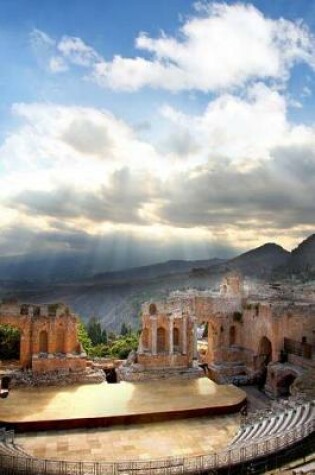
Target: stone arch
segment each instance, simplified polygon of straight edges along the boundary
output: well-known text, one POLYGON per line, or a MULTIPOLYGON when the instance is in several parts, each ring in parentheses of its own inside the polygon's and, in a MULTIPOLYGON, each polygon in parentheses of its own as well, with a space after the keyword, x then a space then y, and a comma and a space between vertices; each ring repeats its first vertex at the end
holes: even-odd
POLYGON ((39 352, 42 353, 48 353, 48 332, 45 330, 41 330, 39 334, 39 352))
POLYGON ((297 374, 291 372, 279 377, 279 378, 277 382, 277 396, 288 396, 292 393, 290 393, 290 388, 297 376, 297 374))
POLYGON ((149 329, 146 327, 145 327, 142 332, 142 344, 144 349, 148 349, 149 347, 149 329))
POLYGON ((272 361, 272 345, 270 339, 263 335, 259 342, 258 349, 258 353, 255 359, 255 368, 258 373, 259 377, 258 388, 262 389, 265 384, 267 377, 267 368, 268 364, 272 361))
POLYGON ((264 336, 260 339, 258 349, 258 356, 261 358, 264 365, 268 365, 272 359, 272 345, 270 339, 265 336, 264 336))
POLYGON ((229 329, 229 346, 235 345, 236 343, 236 329, 235 325, 231 325, 229 329))
POLYGON ((166 332, 165 328, 161 327, 160 326, 157 330, 157 353, 164 353, 166 350, 166 332))
POLYGON ((156 315, 157 313, 157 307, 155 303, 151 303, 149 306, 149 314, 152 315, 156 315))

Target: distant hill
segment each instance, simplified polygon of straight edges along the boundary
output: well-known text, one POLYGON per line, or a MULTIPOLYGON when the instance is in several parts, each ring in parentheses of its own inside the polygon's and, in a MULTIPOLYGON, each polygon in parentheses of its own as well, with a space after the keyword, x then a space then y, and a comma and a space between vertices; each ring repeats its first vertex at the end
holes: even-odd
MULTIPOLYGON (((38 303, 61 301, 67 304, 85 320, 92 316, 99 318, 104 326, 110 330, 119 330, 123 321, 134 328, 138 328, 141 304, 150 299, 164 298, 173 290, 184 290, 189 288, 204 289, 218 289, 220 280, 227 271, 236 270, 249 277, 264 280, 275 278, 286 278, 293 274, 301 275, 305 281, 310 276, 315 277, 315 235, 313 234, 290 253, 277 244, 269 243, 244 253, 230 260, 214 259, 194 261, 174 260, 156 264, 112 272, 102 272, 95 274, 86 274, 92 268, 84 268, 73 277, 73 271, 79 267, 79 263, 74 263, 74 257, 63 263, 64 275, 68 277, 63 281, 57 279, 61 275, 56 273, 56 279, 30 281, 28 269, 36 268, 36 262, 26 262, 26 267, 19 267, 17 262, 13 273, 8 259, 5 264, 8 273, 6 279, 0 277, 0 297, 16 297, 19 301, 38 303), (17 273, 18 269, 25 271, 17 273), (13 275, 17 280, 12 280, 13 275)), ((50 268, 53 263, 41 257, 35 261, 43 266, 43 274, 47 277, 54 275, 54 267, 50 268)))
POLYGON ((311 275, 315 277, 315 234, 313 234, 303 241, 292 251, 289 262, 287 267, 289 272, 297 274, 302 273, 311 275))
POLYGON ((96 281, 122 282, 127 281, 132 281, 146 279, 152 279, 163 276, 188 272, 195 268, 205 269, 222 264, 227 261, 225 259, 213 258, 215 259, 188 261, 190 260, 171 260, 166 262, 144 266, 119 271, 96 274, 93 278, 96 281))
POLYGON ((291 253, 275 243, 267 243, 243 254, 227 262, 230 269, 241 271, 240 272, 245 275, 253 275, 257 277, 267 277, 271 275, 273 271, 277 269, 280 266, 285 266, 289 261, 291 253))

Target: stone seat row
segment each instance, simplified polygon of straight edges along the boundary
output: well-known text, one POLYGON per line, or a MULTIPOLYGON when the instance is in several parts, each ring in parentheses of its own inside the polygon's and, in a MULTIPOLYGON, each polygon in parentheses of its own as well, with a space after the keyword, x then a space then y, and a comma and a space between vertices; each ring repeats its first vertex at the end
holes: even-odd
POLYGON ((315 402, 310 402, 302 405, 298 405, 292 408, 277 412, 279 414, 272 415, 244 426, 240 430, 236 436, 231 442, 230 447, 240 446, 250 442, 259 441, 272 436, 282 435, 312 420, 315 416, 315 402))

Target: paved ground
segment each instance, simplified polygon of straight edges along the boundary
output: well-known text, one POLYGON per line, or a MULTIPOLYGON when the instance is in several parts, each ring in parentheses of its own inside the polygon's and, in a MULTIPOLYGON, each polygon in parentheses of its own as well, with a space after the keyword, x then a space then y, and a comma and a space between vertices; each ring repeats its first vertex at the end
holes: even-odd
POLYGON ((237 433, 240 419, 237 414, 219 417, 205 417, 166 422, 125 426, 88 430, 43 432, 17 435, 16 441, 23 449, 37 457, 49 459, 67 460, 96 461, 151 460, 171 456, 186 456, 208 454, 223 449, 237 433))

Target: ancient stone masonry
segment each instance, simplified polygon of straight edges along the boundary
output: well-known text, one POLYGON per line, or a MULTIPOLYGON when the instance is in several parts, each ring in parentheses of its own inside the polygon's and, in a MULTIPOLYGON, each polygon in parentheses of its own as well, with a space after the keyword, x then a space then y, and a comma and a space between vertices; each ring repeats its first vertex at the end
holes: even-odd
POLYGON ((35 373, 42 373, 54 371, 81 371, 85 369, 86 365, 86 356, 83 352, 77 336, 77 328, 78 318, 71 312, 68 307, 62 304, 38 305, 26 304, 2 303, 0 306, 0 324, 6 324, 11 326, 20 330, 21 334, 20 347, 20 366, 24 369, 30 369, 35 373))
POLYGON ((315 368, 315 302, 301 299, 297 301, 273 298, 253 298, 245 293, 242 277, 233 272, 223 279, 219 292, 201 291, 172 292, 165 301, 145 303, 142 308, 142 330, 137 357, 138 364, 144 369, 169 368, 188 368, 201 362, 208 366, 209 374, 216 382, 251 381, 261 381, 267 391, 274 395, 284 394, 295 378, 305 371, 315 368), (197 352, 197 328, 207 325, 207 350, 202 354, 197 352))

